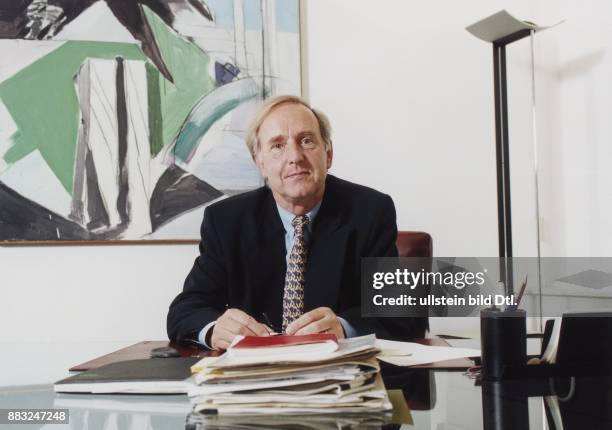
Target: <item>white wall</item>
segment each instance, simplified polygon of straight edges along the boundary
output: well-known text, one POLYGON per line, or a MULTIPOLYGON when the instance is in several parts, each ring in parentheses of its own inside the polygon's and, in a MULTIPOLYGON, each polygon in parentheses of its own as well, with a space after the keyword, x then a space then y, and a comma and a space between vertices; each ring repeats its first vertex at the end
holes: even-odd
POLYGON ((543 120, 542 139, 547 151, 543 168, 548 173, 544 184, 547 200, 544 222, 549 255, 562 256, 612 256, 612 200, 611 196, 612 180, 612 170, 610 166, 612 159, 612 123, 610 119, 612 112, 612 56, 610 52, 612 37, 612 4, 603 0, 592 0, 581 5, 568 0, 558 1, 545 0, 540 3, 540 9, 555 8, 559 17, 564 17, 568 20, 556 30, 542 34, 540 51, 545 57, 542 69, 548 76, 549 92, 540 105, 543 120))
MULTIPOLYGON (((395 199, 400 229, 426 230, 433 235, 436 256, 496 256, 497 234, 491 47, 465 32, 464 27, 504 7, 517 16, 547 24, 565 16, 567 23, 538 37, 538 130, 542 147, 544 236, 547 255, 607 255, 612 254, 610 180, 611 132, 609 122, 612 100, 610 43, 612 7, 602 0, 590 6, 548 0, 503 2, 490 0, 414 2, 402 0, 305 0, 304 32, 307 37, 305 55, 306 97, 330 115, 334 129, 334 174, 385 191, 395 199)), ((165 317, 168 304, 178 292, 198 250, 194 246, 0 247, 0 340, 98 340, 131 341, 165 338, 165 317)), ((509 58, 511 93, 511 143, 517 168, 513 173, 517 254, 533 255, 534 219, 529 161, 521 160, 530 153, 530 118, 520 107, 529 101, 528 49, 519 45, 509 58)))

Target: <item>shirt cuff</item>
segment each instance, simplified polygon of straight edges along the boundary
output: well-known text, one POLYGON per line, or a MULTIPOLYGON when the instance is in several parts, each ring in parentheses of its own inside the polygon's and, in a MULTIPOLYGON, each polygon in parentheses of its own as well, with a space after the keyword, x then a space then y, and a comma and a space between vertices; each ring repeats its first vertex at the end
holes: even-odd
POLYGON ((341 324, 343 328, 346 338, 356 337, 358 334, 356 329, 349 323, 344 319, 340 317, 337 317, 341 324))
POLYGON ((209 349, 213 349, 206 341, 207 335, 209 331, 213 328, 217 321, 213 321, 209 323, 199 332, 198 337, 198 341, 205 346, 205 347, 209 349))

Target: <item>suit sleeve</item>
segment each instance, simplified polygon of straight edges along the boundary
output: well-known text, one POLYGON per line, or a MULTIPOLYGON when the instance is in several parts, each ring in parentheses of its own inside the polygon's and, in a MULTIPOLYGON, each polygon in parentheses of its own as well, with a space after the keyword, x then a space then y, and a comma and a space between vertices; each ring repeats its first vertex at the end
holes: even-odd
MULTIPOLYGON (((349 322, 359 335, 374 333, 380 338, 405 341, 424 337, 426 323, 417 318, 403 317, 387 317, 381 318, 361 317, 361 306, 354 306, 338 315, 349 322)), ((366 246, 362 257, 397 257, 398 253, 396 245, 397 235, 396 213, 393 201, 390 196, 386 195, 380 205, 380 209, 375 217, 366 241, 366 246)), ((357 288, 361 288, 360 284, 357 288)))
POLYGON ((183 290, 174 300, 170 306, 167 318, 167 330, 170 340, 177 343, 183 343, 197 341, 198 334, 206 325, 215 320, 225 311, 228 302, 227 295, 227 270, 221 244, 215 228, 213 212, 208 207, 205 212, 201 230, 201 241, 199 247, 200 254, 196 259, 193 266, 184 283, 183 290))

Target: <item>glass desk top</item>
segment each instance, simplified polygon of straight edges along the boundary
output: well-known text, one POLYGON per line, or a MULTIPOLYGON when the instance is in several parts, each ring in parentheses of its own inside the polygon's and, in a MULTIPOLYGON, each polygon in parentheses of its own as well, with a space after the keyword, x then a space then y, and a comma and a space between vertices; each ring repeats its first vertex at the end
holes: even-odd
MULTIPOLYGON (((547 379, 482 384, 460 372, 400 368, 383 364, 383 375, 387 389, 401 389, 408 405, 411 423, 401 425, 349 426, 350 421, 338 419, 334 422, 319 422, 304 416, 302 424, 276 427, 266 421, 250 420, 251 427, 234 425, 214 428, 388 428, 446 430, 470 429, 612 429, 612 378, 607 376, 547 379)), ((87 429, 91 430, 150 429, 185 429, 186 418, 192 408, 186 395, 102 395, 58 394, 53 391, 51 381, 38 384, 7 384, 2 382, 17 380, 1 376, 0 381, 0 409, 55 408, 69 409, 70 424, 50 424, 12 425, 0 424, 0 428, 39 429, 87 429)), ((27 366, 32 366, 26 358, 14 372, 27 374, 27 366)), ((58 379, 66 376, 66 370, 61 374, 58 379)), ((42 361, 41 354, 36 360, 42 361)))

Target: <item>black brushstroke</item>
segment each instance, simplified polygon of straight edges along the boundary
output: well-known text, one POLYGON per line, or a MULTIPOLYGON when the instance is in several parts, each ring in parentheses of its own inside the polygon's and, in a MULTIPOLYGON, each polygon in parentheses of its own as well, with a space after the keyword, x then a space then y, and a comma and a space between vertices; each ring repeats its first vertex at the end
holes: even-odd
POLYGON ((214 21, 214 18, 207 4, 202 0, 188 0, 188 3, 202 15, 210 21, 214 21))
POLYGON ((28 23, 28 19, 26 11, 28 6, 33 0, 0 0, 0 37, 5 38, 23 38, 27 33, 26 27, 28 23))
MULTIPOLYGON (((142 49, 146 56, 150 58, 164 77, 171 82, 174 82, 172 76, 163 59, 152 30, 147 20, 143 10, 140 4, 145 4, 150 7, 153 2, 148 0, 138 2, 122 0, 105 0, 114 15, 121 23, 132 35, 133 37, 142 42, 142 49)), ((157 14, 165 23, 172 22, 173 19, 167 5, 155 5, 157 14)))
POLYGON ((117 57, 116 60, 117 65, 116 70, 116 89, 117 93, 116 100, 118 144, 118 185, 117 208, 122 224, 128 224, 130 220, 128 196, 129 192, 128 169, 126 162, 128 145, 128 118, 126 98, 125 83, 124 62, 123 58, 117 57))
POLYGON ((142 7, 147 6, 155 13, 170 27, 177 31, 173 25, 176 17, 170 9, 169 4, 175 4, 179 8, 187 8, 191 5, 196 11, 208 20, 213 21, 213 16, 204 0, 0 0, 0 38, 9 38, 47 40, 52 39, 61 31, 63 27, 75 19, 85 10, 98 1, 105 1, 111 11, 117 19, 130 33, 133 37, 142 43, 142 50, 151 60, 166 79, 173 82, 172 76, 163 59, 152 30, 147 20, 142 7), (41 21, 43 16, 48 19, 51 11, 54 19, 49 23, 41 21))
POLYGON ((153 231, 156 231, 160 226, 185 212, 200 206, 222 196, 223 193, 195 176, 188 173, 184 170, 176 165, 172 165, 165 171, 159 179, 156 185, 150 200, 150 214, 153 231))
POLYGON ((108 228, 110 224, 110 219, 99 188, 97 174, 92 153, 88 150, 86 155, 85 166, 86 170, 87 188, 87 209, 90 221, 87 225, 87 229, 91 231, 95 230, 108 228))
POLYGON ((75 240, 83 240, 90 239, 89 232, 77 224, 57 214, 26 198, 0 181, 0 240, 5 241, 27 240, 32 241, 75 240))

